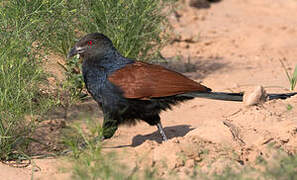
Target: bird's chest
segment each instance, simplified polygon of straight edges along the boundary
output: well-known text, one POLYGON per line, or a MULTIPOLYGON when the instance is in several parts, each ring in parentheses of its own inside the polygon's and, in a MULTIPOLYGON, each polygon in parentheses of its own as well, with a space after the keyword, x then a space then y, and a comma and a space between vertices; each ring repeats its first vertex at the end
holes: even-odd
POLYGON ((118 67, 116 68, 111 67, 113 66, 105 66, 101 64, 88 64, 86 60, 82 67, 82 70, 85 84, 88 91, 92 96, 97 103, 102 107, 103 111, 109 111, 107 112, 116 111, 118 106, 119 107, 126 106, 126 102, 125 98, 122 97, 122 91, 108 80, 109 75, 113 73, 118 67))
POLYGON ((83 67, 83 75, 85 84, 88 91, 93 97, 97 102, 102 102, 102 97, 103 97, 105 92, 108 91, 107 82, 107 74, 104 69, 105 68, 96 67, 96 69, 92 67, 87 68, 87 69, 83 67))

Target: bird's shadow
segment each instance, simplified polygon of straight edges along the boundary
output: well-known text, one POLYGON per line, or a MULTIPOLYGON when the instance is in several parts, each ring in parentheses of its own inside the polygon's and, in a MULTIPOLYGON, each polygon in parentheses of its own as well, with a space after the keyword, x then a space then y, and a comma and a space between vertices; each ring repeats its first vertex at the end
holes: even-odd
POLYGON ((220 0, 193 0, 189 2, 189 5, 192 7, 200 9, 203 8, 209 8, 211 7, 211 3, 216 3, 222 1, 220 0))
MULTIPOLYGON (((177 125, 175 126, 166 127, 165 126, 164 131, 168 139, 171 139, 177 137, 181 137, 185 136, 188 132, 192 131, 195 128, 191 128, 191 126, 187 125, 177 125)), ((149 134, 143 135, 137 135, 134 137, 133 137, 131 146, 134 147, 138 146, 142 144, 147 140, 151 140, 160 143, 162 142, 162 138, 160 133, 157 129, 155 132, 149 134)))
MULTIPOLYGON (((125 145, 111 146, 113 147, 107 146, 102 147, 104 148, 117 148, 132 147, 136 147, 142 144, 146 141, 149 140, 154 141, 160 143, 162 143, 162 138, 160 133, 157 129, 155 132, 149 134, 141 135, 135 135, 137 136, 133 137, 132 142, 130 145, 125 145)), ((186 135, 189 132, 195 129, 196 128, 191 128, 191 126, 189 125, 175 125, 177 126, 164 127, 164 131, 166 135, 169 140, 176 137, 182 137, 186 135)))

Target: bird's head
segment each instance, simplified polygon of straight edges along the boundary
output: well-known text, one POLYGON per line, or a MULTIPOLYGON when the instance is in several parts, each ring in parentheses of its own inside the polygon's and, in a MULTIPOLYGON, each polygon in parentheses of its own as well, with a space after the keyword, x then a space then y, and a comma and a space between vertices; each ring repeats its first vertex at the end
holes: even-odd
POLYGON ((68 54, 68 58, 72 57, 78 54, 83 59, 84 59, 101 56, 108 52, 109 51, 114 49, 112 42, 109 38, 104 35, 100 33, 93 33, 85 36, 80 39, 70 51, 68 54))

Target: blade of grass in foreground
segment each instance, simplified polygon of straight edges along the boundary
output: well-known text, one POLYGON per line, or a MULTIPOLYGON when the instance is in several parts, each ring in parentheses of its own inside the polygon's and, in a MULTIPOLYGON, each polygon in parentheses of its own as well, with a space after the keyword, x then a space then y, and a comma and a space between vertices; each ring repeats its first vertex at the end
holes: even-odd
POLYGON ((295 89, 297 81, 297 66, 296 64, 294 71, 294 72, 291 78, 291 90, 293 91, 295 89))
POLYGON ((283 62, 283 60, 279 59, 281 60, 279 60, 285 72, 289 82, 290 82, 290 90, 293 91, 295 89, 297 81, 297 65, 296 65, 293 73, 292 76, 290 75, 288 71, 283 62))

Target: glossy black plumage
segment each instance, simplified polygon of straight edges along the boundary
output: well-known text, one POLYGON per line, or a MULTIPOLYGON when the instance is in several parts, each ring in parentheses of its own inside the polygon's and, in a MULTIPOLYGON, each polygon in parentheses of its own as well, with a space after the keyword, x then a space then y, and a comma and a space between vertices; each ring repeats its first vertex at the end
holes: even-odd
POLYGON ((131 59, 123 57, 115 48, 109 38, 99 33, 95 33, 87 35, 77 42, 75 46, 69 52, 69 57, 79 54, 83 60, 82 70, 85 84, 88 91, 101 108, 104 114, 103 131, 104 138, 111 138, 120 124, 134 124, 140 120, 147 122, 148 124, 157 126, 164 140, 168 140, 162 128, 159 115, 161 111, 169 109, 174 105, 184 101, 192 99, 195 97, 200 97, 223 100, 236 101, 242 101, 242 94, 238 93, 220 93, 210 92, 210 89, 178 73, 157 65, 153 65, 135 61, 131 59))
MULTIPOLYGON (((112 137, 119 124, 134 124, 141 119, 151 125, 157 125, 162 135, 163 132, 163 140, 167 139, 162 129, 159 114, 162 110, 170 109, 172 105, 176 105, 176 104, 193 98, 194 97, 182 96, 175 96, 175 94, 166 95, 166 89, 161 96, 140 98, 133 98, 125 97, 125 92, 121 87, 114 82, 111 82, 108 78, 118 70, 135 63, 135 61, 124 57, 115 49, 111 41, 103 34, 95 33, 94 34, 90 34, 82 38, 69 53, 69 57, 79 53, 83 61, 82 70, 85 83, 88 91, 101 108, 104 114, 103 133, 104 138, 108 138, 112 137)), ((209 89, 189 79, 190 84, 193 83, 195 87, 191 87, 189 86, 187 91, 192 88, 197 91, 199 90, 207 92, 209 89)), ((173 76, 176 75, 187 80, 183 75, 169 71, 173 76)), ((134 77, 139 81, 147 81, 147 79, 137 79, 138 75, 134 77)), ((158 67, 166 73, 168 70, 162 67, 158 67)), ((125 72, 121 77, 125 80, 125 72)), ((146 83, 150 87, 150 82, 146 83)), ((178 87, 182 89, 184 87, 178 87)))

